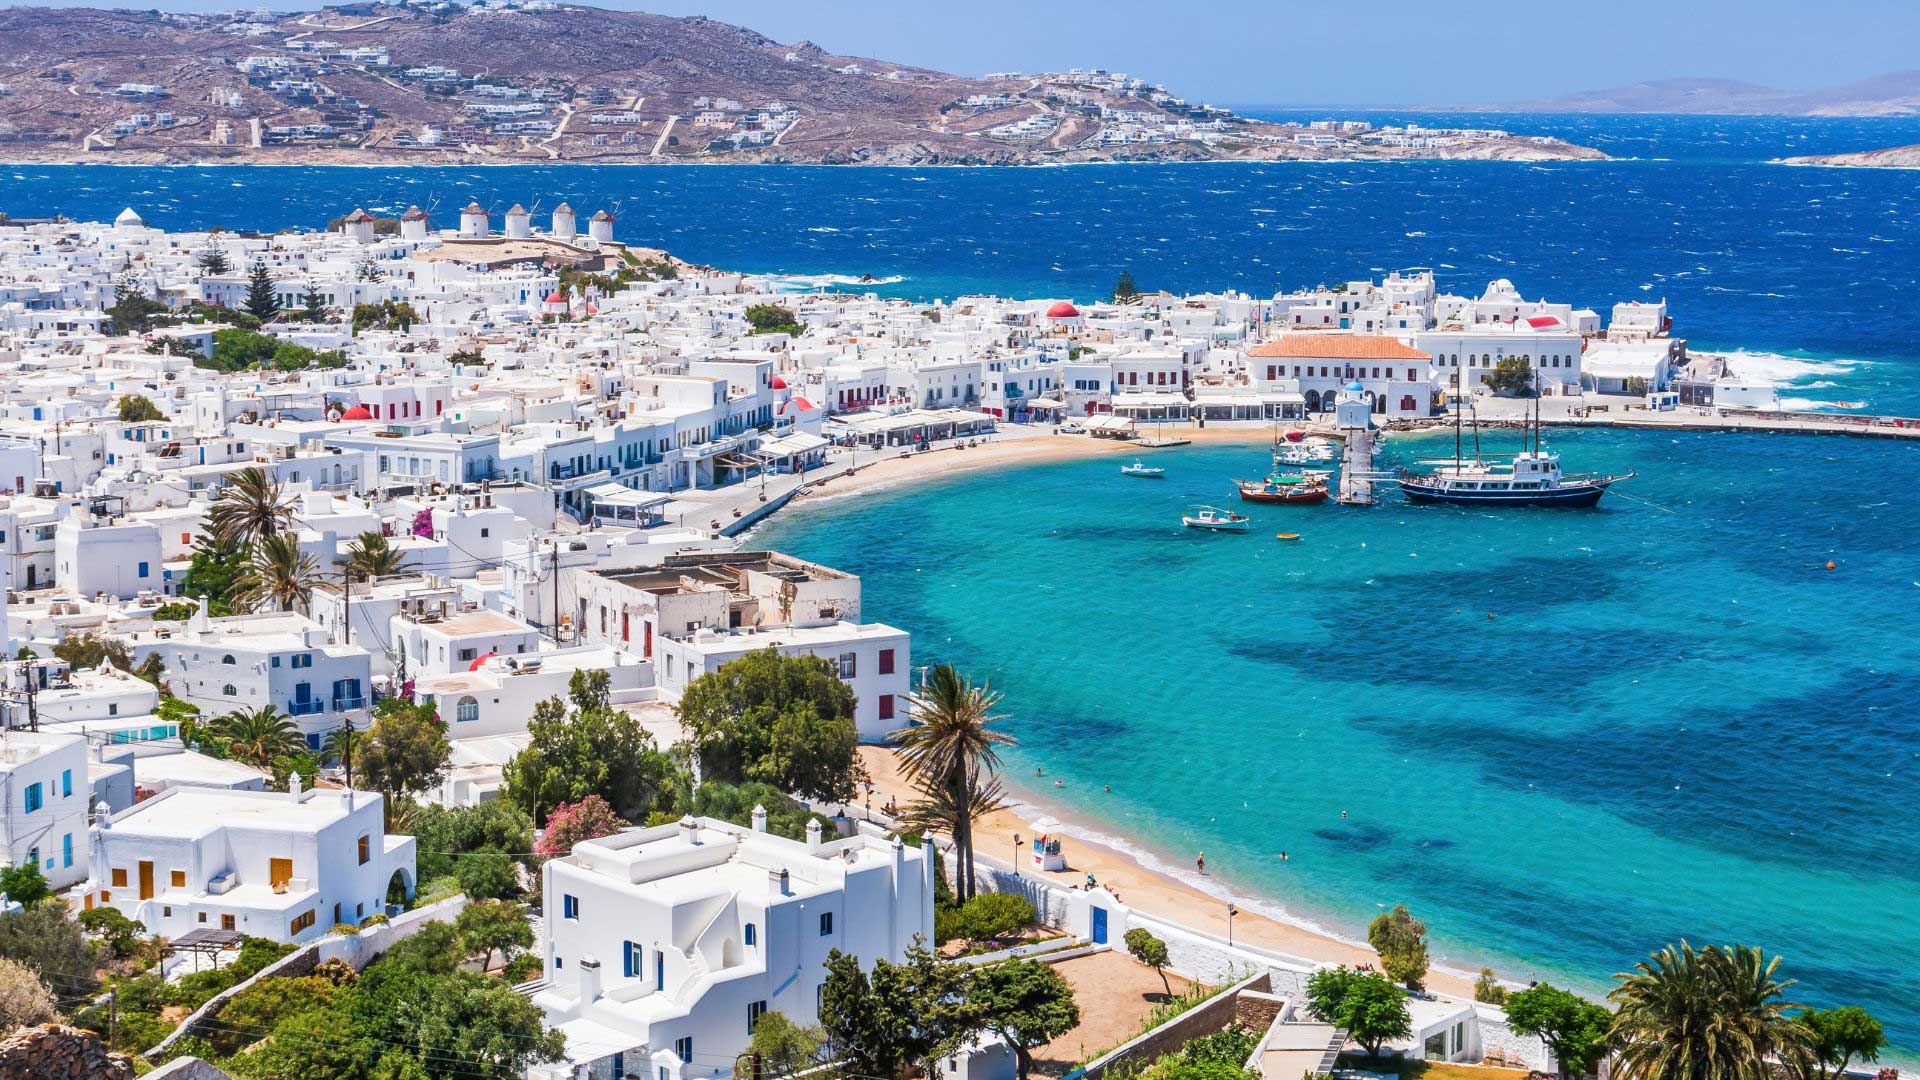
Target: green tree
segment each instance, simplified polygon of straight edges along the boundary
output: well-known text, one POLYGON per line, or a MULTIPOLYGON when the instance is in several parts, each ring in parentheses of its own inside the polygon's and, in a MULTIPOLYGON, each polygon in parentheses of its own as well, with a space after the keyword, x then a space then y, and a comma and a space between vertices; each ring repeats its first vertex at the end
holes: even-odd
POLYGON ((299 753, 305 746, 303 737, 293 722, 269 704, 255 709, 242 709, 233 711, 216 718, 212 724, 213 733, 224 742, 228 754, 232 759, 264 769, 270 769, 275 760, 299 753))
POLYGON ((1113 302, 1117 304, 1132 305, 1140 302, 1140 294, 1133 276, 1129 270, 1123 270, 1117 279, 1112 295, 1113 302))
POLYGON ((1388 1041, 1411 1038, 1412 1030, 1406 992, 1382 973, 1361 972, 1346 968, 1330 968, 1318 971, 1308 980, 1307 997, 1310 1011, 1323 1021, 1346 1029, 1353 1040, 1360 1043, 1370 1057, 1378 1057, 1381 1045, 1388 1041))
POLYGON ((1765 1080, 1769 1075, 1768 1057, 1777 1054, 1788 1061, 1804 1042, 1807 1033, 1785 1011, 1793 1006, 1785 997, 1792 982, 1775 978, 1779 961, 1750 946, 1712 946, 1697 950, 1684 940, 1677 946, 1666 946, 1620 976, 1608 998, 1617 1008, 1610 1035, 1616 1051, 1614 1074, 1627 1080, 1765 1080))
POLYGON ((181 595, 191 598, 207 600, 209 614, 219 616, 233 614, 231 598, 239 578, 246 570, 248 550, 244 544, 208 535, 200 538, 195 542, 189 567, 181 581, 181 595))
POLYGON ((89 632, 67 636, 51 648, 54 658, 65 661, 73 669, 95 669, 104 665, 131 671, 135 666, 130 648, 123 641, 89 632))
POLYGON ((451 749, 446 736, 446 725, 430 709, 408 708, 389 711, 376 717, 368 731, 354 740, 356 778, 389 797, 421 794, 438 785, 445 777, 450 760, 451 749))
POLYGON ((134 423, 167 420, 166 416, 151 400, 143 395, 130 393, 119 397, 117 404, 118 419, 124 423, 134 423))
POLYGON ((483 971, 490 971, 495 952, 504 953, 511 949, 530 949, 534 943, 534 933, 524 905, 496 899, 481 899, 469 904, 456 919, 455 928, 467 952, 483 952, 483 971))
POLYGON ((1404 904, 1398 904, 1390 911, 1376 916, 1368 926, 1368 941, 1381 956, 1383 969, 1388 976, 1411 990, 1422 990, 1428 966, 1428 953, 1425 924, 1412 916, 1404 904))
POLYGON ((1036 915, 1034 905, 1023 896, 1007 892, 982 892, 960 905, 936 912, 936 928, 945 923, 944 932, 937 931, 937 938, 962 938, 977 942, 997 940, 1016 933, 1034 923, 1036 915))
POLYGON ((569 697, 574 710, 569 714, 568 703, 552 697, 536 705, 528 726, 529 744, 504 766, 505 795, 541 825, 552 808, 598 794, 625 820, 644 820, 650 806, 671 781, 673 766, 667 755, 656 748, 650 735, 629 715, 607 704, 607 673, 579 671, 570 678, 569 697))
POLYGON ((1123 939, 1127 951, 1138 962, 1153 969, 1162 978, 1165 995, 1171 998, 1171 988, 1165 971, 1170 961, 1168 946, 1163 941, 1144 928, 1136 927, 1127 931, 1123 939))
POLYGON ((250 611, 307 611, 314 588, 322 581, 316 556, 301 549, 298 535, 291 533, 281 533, 263 537, 254 545, 250 561, 235 581, 230 601, 234 606, 250 611))
POLYGON ((368 530, 347 545, 346 567, 353 580, 362 581, 401 573, 407 558, 406 553, 394 548, 382 532, 368 530))
POLYGON ((513 855, 533 851, 534 833, 532 820, 526 812, 509 800, 495 799, 475 806, 449 807, 432 804, 419 806, 406 827, 416 839, 419 878, 424 881, 453 874, 465 855, 476 853, 513 855))
MULTIPOLYGON (((1015 738, 990 726, 1002 718, 993 713, 1002 697, 985 683, 974 684, 950 665, 942 664, 930 669, 909 704, 911 725, 891 733, 899 746, 903 769, 926 790, 943 789, 952 807, 972 806, 972 795, 984 776, 998 769, 998 746, 1015 744, 1015 738)), ((955 814, 953 837, 960 874, 958 895, 963 901, 974 895, 976 879, 971 817, 955 814)))
POLYGON ((53 895, 37 860, 29 860, 21 863, 10 864, 0 869, 0 893, 4 893, 12 901, 28 906, 35 905, 53 895))
POLYGON ((104 310, 110 319, 112 332, 117 335, 143 334, 154 326, 156 317, 167 310, 166 305, 146 295, 131 275, 121 278, 115 287, 115 302, 104 310))
POLYGON ((1853 1061, 1876 1062, 1886 1042, 1885 1032, 1879 1020, 1859 1006, 1844 1006, 1831 1009, 1808 1009, 1798 1013, 1797 1020, 1805 1032, 1804 1044, 1786 1059, 1792 1070, 1804 1080, 1828 1080, 1842 1076, 1853 1061))
POLYGON ((1474 1001, 1495 1005, 1505 1005, 1510 993, 1500 982, 1491 968, 1483 967, 1479 973, 1474 985, 1474 1001))
POLYGON ((285 533, 293 526, 294 502, 275 477, 255 466, 234 473, 216 495, 207 513, 210 531, 225 544, 244 545, 285 533))
POLYGON ((918 940, 899 965, 878 958, 869 972, 862 970, 858 958, 832 949, 826 963, 827 975, 820 992, 820 1015, 833 1054, 845 1063, 847 1072, 872 1077, 895 1077, 903 1064, 925 1064, 980 1030, 980 1013, 967 994, 968 971, 960 964, 940 961, 918 940))
POLYGON ((462 892, 472 899, 500 900, 517 896, 522 891, 517 872, 517 859, 506 854, 474 853, 458 859, 455 877, 462 892))
POLYGON ((100 943, 114 958, 127 958, 138 951, 146 932, 144 924, 125 915, 114 907, 103 905, 80 913, 76 919, 88 933, 99 939, 100 943))
POLYGON ((63 979, 63 989, 75 994, 90 992, 96 982, 94 973, 100 962, 100 949, 87 939, 80 924, 71 917, 66 902, 56 899, 47 899, 11 914, 0 915, 0 956, 28 966, 45 978, 51 977, 63 979))
POLYGON ((207 1036, 217 1052, 224 1056, 235 1053, 258 1039, 260 1033, 271 1032, 283 1021, 304 1013, 327 1010, 341 994, 341 989, 328 979, 316 976, 294 977, 274 977, 270 975, 235 996, 218 1012, 218 1024, 210 1027, 207 1036))
POLYGON ((790 308, 774 304, 756 304, 748 307, 744 314, 752 329, 751 334, 785 333, 797 337, 805 331, 790 308))
POLYGON ((799 1026, 779 1011, 770 1011, 760 1015, 753 1024, 746 1051, 736 1064, 735 1075, 741 1077, 760 1075, 780 1077, 796 1072, 815 1064, 818 1060, 825 1033, 819 1029, 799 1026), (751 1061, 758 1054, 760 1071, 756 1075, 751 1061))
POLYGON ((232 272, 233 265, 215 239, 210 237, 207 246, 196 259, 203 274, 210 276, 224 275, 232 272))
POLYGON ((318 323, 326 321, 328 314, 325 296, 310 284, 301 296, 302 317, 309 322, 318 323))
POLYGON ((1539 1037, 1553 1053, 1562 1076, 1590 1074, 1606 1051, 1613 1015, 1604 1007, 1546 982, 1509 994, 1505 1006, 1510 1027, 1516 1032, 1539 1037))
POLYGON ((1053 966, 1040 960, 1014 959, 981 968, 973 974, 968 990, 973 1005, 978 1009, 985 1029, 1000 1037, 1015 1052, 1018 1078, 1026 1080, 1033 1066, 1033 1050, 1067 1033, 1079 1025, 1081 1019, 1072 988, 1053 966))
POLYGON ((732 783, 756 781, 812 799, 845 801, 852 798, 856 774, 854 693, 825 659, 809 655, 785 656, 770 648, 754 651, 690 682, 682 697, 678 713, 706 777, 732 783))
POLYGON ((265 323, 270 322, 279 314, 280 305, 271 273, 264 260, 255 262, 250 269, 244 308, 249 314, 265 323))
POLYGON ((1520 356, 1506 356, 1499 359, 1493 369, 1484 374, 1483 381, 1494 393, 1525 397, 1532 395, 1534 375, 1530 361, 1520 356))

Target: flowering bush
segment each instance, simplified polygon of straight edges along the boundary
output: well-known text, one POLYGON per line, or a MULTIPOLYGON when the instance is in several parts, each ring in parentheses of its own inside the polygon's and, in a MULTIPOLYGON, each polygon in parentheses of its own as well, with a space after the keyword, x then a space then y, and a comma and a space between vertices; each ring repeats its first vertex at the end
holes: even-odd
POLYGON ((576 802, 558 805, 547 814, 547 826, 534 846, 535 853, 543 857, 560 857, 570 853, 574 845, 583 841, 611 835, 621 829, 626 824, 599 795, 589 795, 576 802))

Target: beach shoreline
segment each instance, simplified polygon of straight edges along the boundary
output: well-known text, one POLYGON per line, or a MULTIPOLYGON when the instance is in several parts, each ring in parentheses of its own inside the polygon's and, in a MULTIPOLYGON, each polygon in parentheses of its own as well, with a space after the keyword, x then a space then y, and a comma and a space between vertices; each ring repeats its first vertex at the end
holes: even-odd
MULTIPOLYGON (((1148 845, 1116 835, 1117 829, 1077 823, 1074 819, 1101 819, 1078 804, 1035 796, 1011 777, 1005 779, 1014 794, 1033 798, 1033 804, 1017 800, 977 822, 978 852, 999 862, 1016 853, 1012 837, 1031 838, 1030 812, 1046 813, 1061 823, 1069 869, 1047 873, 1019 864, 1019 873, 1071 889, 1083 886, 1089 874, 1128 906, 1187 928, 1314 963, 1379 966, 1379 956, 1368 946, 1286 911, 1277 901, 1256 892, 1237 892, 1227 879, 1206 874, 1207 889, 1183 879, 1148 845), (1239 909, 1228 927, 1228 900, 1239 909)), ((892 799, 904 806, 915 798, 912 782, 902 773, 896 751, 887 746, 860 746, 858 755, 872 785, 872 799, 882 807, 892 799)), ((1428 972, 1427 989, 1471 999, 1475 974, 1435 963, 1428 972)))

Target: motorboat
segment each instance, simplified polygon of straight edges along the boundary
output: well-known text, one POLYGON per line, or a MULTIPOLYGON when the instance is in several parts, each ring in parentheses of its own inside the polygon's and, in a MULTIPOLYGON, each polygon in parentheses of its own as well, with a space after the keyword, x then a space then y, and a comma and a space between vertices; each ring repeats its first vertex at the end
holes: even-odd
POLYGON ((1219 531, 1245 532, 1250 526, 1250 517, 1223 509, 1205 505, 1193 507, 1182 515, 1182 523, 1186 528, 1219 531))
POLYGON ((1130 464, 1123 465, 1120 470, 1123 475, 1144 478, 1164 478, 1165 474, 1164 468, 1156 466, 1150 466, 1138 460, 1130 464))

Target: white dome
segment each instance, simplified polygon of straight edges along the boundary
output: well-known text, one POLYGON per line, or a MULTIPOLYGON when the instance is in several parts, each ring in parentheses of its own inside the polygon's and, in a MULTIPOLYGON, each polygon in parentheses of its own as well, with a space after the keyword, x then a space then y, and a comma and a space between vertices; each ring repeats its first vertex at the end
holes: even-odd
POLYGON ((144 225, 143 219, 129 206, 117 216, 114 223, 118 227, 140 227, 144 225))

